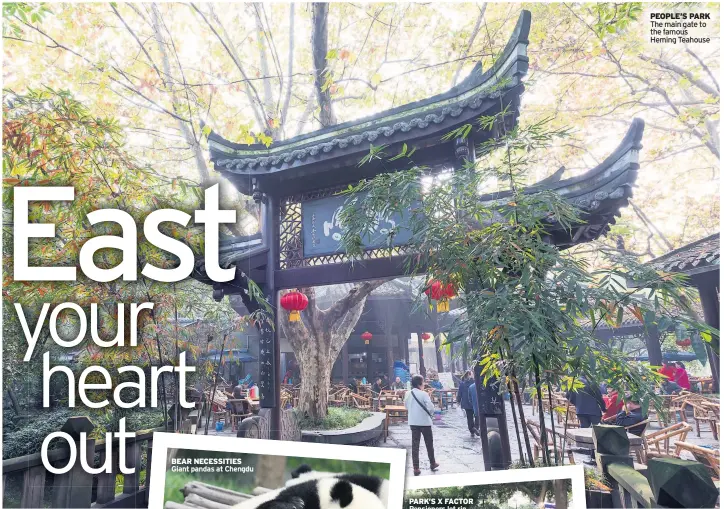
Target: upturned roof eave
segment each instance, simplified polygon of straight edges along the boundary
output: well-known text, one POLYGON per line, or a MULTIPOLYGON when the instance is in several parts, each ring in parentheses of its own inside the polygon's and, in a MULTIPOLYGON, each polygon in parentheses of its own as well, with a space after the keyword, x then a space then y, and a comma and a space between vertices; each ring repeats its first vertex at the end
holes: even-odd
POLYGON ((317 164, 322 159, 337 157, 337 153, 343 151, 347 154, 356 147, 358 152, 367 152, 369 143, 382 144, 393 135, 397 134, 395 143, 399 142, 401 132, 411 139, 436 132, 436 126, 443 124, 446 129, 450 129, 450 119, 459 120, 460 126, 491 109, 490 100, 508 94, 512 90, 520 94, 523 88, 520 79, 527 71, 528 63, 527 48, 530 25, 530 12, 523 11, 503 52, 490 69, 483 72, 479 63, 470 75, 458 85, 441 94, 389 110, 369 117, 332 126, 276 143, 268 148, 262 145, 244 145, 231 142, 212 131, 209 135, 209 147, 212 161, 217 171, 230 176, 258 175, 262 177, 271 173, 310 164, 317 164))

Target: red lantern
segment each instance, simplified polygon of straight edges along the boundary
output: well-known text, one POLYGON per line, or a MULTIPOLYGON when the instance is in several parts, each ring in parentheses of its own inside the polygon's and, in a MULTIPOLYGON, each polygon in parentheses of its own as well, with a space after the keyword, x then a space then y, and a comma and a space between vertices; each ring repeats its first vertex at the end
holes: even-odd
POLYGON ((438 280, 433 280, 429 285, 425 291, 425 294, 432 300, 437 301, 437 306, 436 308, 438 313, 450 312, 449 299, 456 295, 454 286, 450 283, 444 285, 438 280))
POLYGON ((684 338, 686 339, 676 340, 676 344, 681 347, 686 347, 691 346, 691 339, 689 338, 684 338))
POLYGON ((422 333, 421 337, 423 341, 429 341, 432 337, 433 336, 429 333, 425 332, 426 333, 422 333))
POLYGON ((370 341, 373 337, 373 336, 370 332, 366 331, 361 336, 365 343, 365 345, 369 345, 370 341))
POLYGON ((308 298, 303 294, 297 291, 292 291, 282 296, 280 302, 281 305, 285 310, 290 311, 289 320, 291 322, 300 321, 300 312, 308 307, 308 298))

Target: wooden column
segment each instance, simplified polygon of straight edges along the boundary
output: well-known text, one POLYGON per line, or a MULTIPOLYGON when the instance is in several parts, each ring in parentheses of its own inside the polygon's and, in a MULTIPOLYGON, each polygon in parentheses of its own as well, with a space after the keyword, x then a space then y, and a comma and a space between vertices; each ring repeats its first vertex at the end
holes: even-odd
MULTIPOLYGON (((51 507, 58 508, 79 508, 90 507, 92 494, 93 476, 85 471, 81 465, 80 448, 81 433, 90 434, 95 427, 87 417, 70 417, 61 429, 70 435, 75 442, 77 454, 76 461, 73 467, 64 474, 54 475, 51 507)), ((86 463, 92 465, 94 461, 95 445, 95 440, 86 438, 85 442, 86 448, 86 463)), ((131 460, 127 459, 127 465, 132 466, 131 460)), ((65 466, 63 464, 55 467, 65 466)))
POLYGON ((425 378, 426 374, 424 359, 422 337, 421 338, 422 332, 417 331, 417 336, 418 348, 419 364, 419 373, 425 378))
POLYGON ((265 277, 265 296, 273 309, 268 319, 275 325, 262 324, 260 328, 260 347, 264 352, 259 354, 260 370, 260 406, 264 408, 270 408, 270 438, 278 440, 281 436, 281 418, 280 407, 281 381, 278 375, 281 361, 280 344, 278 333, 277 312, 277 288, 275 282, 275 270, 278 266, 279 232, 279 199, 273 196, 265 195, 261 198, 263 203, 262 226, 263 235, 268 243, 268 249, 265 277))
POLYGON ((434 337, 434 342, 436 353, 437 369, 439 373, 443 371, 443 365, 442 354, 440 350, 440 344, 439 333, 436 333, 434 337))
POLYGON ((349 354, 347 342, 344 343, 342 350, 342 375, 343 382, 346 386, 349 381, 349 354))
POLYGON ((370 381, 372 377, 372 360, 371 356, 370 345, 369 344, 365 344, 366 364, 366 373, 367 383, 371 383, 370 381))
POLYGON ((391 341, 392 336, 388 334, 387 339, 387 375, 391 380, 394 373, 394 354, 393 350, 392 339, 391 341))
MULTIPOLYGON (((710 326, 719 329, 720 321, 719 311, 720 306, 719 299, 719 287, 718 280, 720 271, 712 272, 712 277, 704 281, 700 281, 697 285, 703 310, 705 322, 710 326)), ((714 392, 719 392, 720 385, 719 368, 719 357, 711 348, 707 342, 706 347, 707 353, 711 368, 713 381, 713 388, 714 392)))
POLYGON ((659 366, 661 366, 663 361, 659 336, 659 332, 657 327, 653 325, 650 326, 645 329, 645 338, 649 360, 649 364, 659 366))
POLYGON ((434 325, 435 323, 434 339, 434 343, 436 355, 436 360, 438 374, 443 371, 443 367, 442 354, 440 350, 440 333, 439 316, 436 311, 434 325))

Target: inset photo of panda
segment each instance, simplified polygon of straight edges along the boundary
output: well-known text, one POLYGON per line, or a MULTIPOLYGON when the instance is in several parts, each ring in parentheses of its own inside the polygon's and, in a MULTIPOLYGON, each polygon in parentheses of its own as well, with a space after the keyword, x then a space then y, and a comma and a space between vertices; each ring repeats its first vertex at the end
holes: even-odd
POLYGON ((513 476, 510 471, 500 471, 436 476, 424 478, 408 478, 402 509, 587 509, 584 485, 584 471, 581 465, 554 467, 516 470, 513 476))
POLYGON ((154 437, 150 482, 149 507, 162 507, 166 509, 194 509, 203 508, 226 509, 395 509, 402 507, 405 463, 405 450, 363 448, 348 446, 249 439, 157 433, 154 437))

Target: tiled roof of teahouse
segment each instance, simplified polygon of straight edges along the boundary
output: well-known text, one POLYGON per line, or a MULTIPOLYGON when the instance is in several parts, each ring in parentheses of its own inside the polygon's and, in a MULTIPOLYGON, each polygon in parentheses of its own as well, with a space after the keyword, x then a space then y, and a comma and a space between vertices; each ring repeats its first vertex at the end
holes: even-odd
POLYGON ((670 252, 662 256, 649 261, 648 264, 658 270, 669 272, 696 273, 719 269, 720 259, 720 235, 717 233, 710 236, 700 239, 670 252))
POLYGON ((530 26, 530 12, 523 11, 507 44, 492 66, 484 71, 480 62, 463 81, 446 92, 418 101, 387 110, 375 115, 331 126, 274 143, 270 148, 260 144, 245 145, 232 142, 212 131, 208 136, 210 155, 216 170, 228 175, 242 175, 267 174, 316 162, 339 153, 367 151, 370 143, 381 144, 396 142, 395 135, 412 136, 419 132, 434 132, 442 127, 447 119, 459 117, 463 124, 487 111, 493 105, 499 106, 497 99, 516 87, 522 92, 520 79, 527 71, 528 59, 526 51, 530 26))

